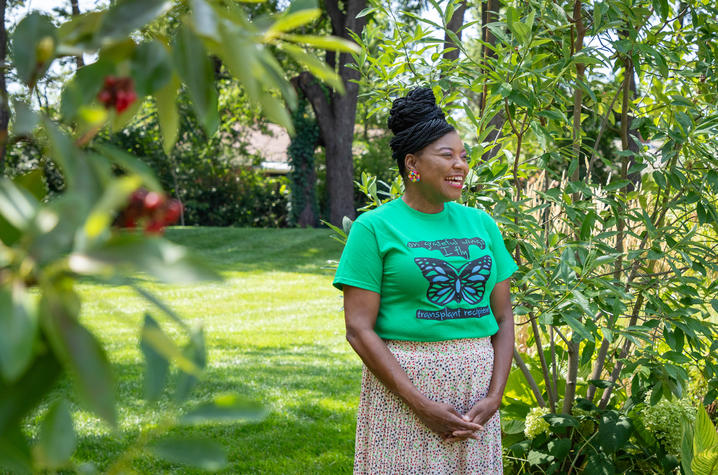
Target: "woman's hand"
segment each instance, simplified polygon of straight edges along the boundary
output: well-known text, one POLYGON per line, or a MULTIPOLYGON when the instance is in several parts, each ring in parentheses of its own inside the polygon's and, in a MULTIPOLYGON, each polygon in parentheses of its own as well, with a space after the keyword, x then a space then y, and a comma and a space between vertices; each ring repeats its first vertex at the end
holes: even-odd
POLYGON ((475 431, 482 430, 483 427, 479 424, 465 418, 451 405, 432 401, 429 401, 414 409, 417 415, 427 427, 438 434, 443 438, 448 440, 456 438, 453 434, 455 433, 468 434, 460 438, 467 438, 471 437, 476 438, 475 431))
MULTIPOLYGON (((477 402, 467 414, 463 416, 464 420, 480 425, 482 427, 487 423, 500 407, 500 399, 496 397, 488 396, 477 402)), ((460 440, 472 437, 477 438, 476 434, 472 431, 461 430, 459 431, 454 431, 447 440, 460 440)))

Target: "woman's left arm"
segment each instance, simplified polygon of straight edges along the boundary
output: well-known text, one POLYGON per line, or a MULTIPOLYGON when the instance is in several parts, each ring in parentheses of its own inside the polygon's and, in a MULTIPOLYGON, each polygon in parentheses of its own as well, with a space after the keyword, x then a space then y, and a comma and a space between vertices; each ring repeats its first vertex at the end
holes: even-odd
MULTIPOLYGON (((494 351, 494 360, 492 376, 487 396, 476 403, 463 418, 483 426, 494 414, 500 406, 510 369, 513 356, 514 338, 514 321, 510 293, 510 277, 496 284, 490 296, 490 305, 499 327, 497 333, 492 336, 491 340, 494 351)), ((464 431, 458 431, 453 434, 457 438, 464 438, 469 435, 464 431)))

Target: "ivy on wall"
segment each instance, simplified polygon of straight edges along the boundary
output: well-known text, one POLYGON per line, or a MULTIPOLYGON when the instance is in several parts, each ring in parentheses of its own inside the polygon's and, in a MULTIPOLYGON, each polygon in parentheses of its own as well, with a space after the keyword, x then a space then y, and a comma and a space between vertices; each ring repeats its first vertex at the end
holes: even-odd
POLYGON ((307 99, 302 96, 292 116, 292 120, 295 130, 295 134, 288 148, 289 161, 292 168, 289 176, 291 196, 290 201, 290 225, 307 226, 316 226, 318 221, 318 210, 316 192, 315 150, 319 139, 319 129, 316 119, 309 112, 307 99))

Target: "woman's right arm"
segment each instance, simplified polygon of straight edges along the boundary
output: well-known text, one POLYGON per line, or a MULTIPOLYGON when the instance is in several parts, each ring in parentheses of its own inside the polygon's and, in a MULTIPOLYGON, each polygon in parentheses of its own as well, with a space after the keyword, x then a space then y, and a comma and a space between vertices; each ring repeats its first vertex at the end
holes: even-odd
POLYGON ((422 394, 410 380, 384 342, 376 333, 374 329, 380 303, 380 297, 378 293, 347 285, 343 285, 346 332, 346 338, 367 367, 387 388, 403 400, 429 428, 446 438, 454 431, 471 431, 480 430, 482 426, 466 420, 451 405, 432 401, 422 394))

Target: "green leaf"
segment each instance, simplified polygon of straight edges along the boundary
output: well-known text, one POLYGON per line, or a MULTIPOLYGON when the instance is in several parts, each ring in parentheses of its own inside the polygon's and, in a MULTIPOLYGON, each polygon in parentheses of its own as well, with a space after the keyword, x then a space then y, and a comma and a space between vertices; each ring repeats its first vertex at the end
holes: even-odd
POLYGON ((148 448, 153 455, 165 461, 172 463, 177 463, 193 467, 212 472, 220 470, 227 465, 227 459, 226 454, 223 448, 215 442, 201 438, 164 438, 150 444, 148 448))
POLYGON ((660 16, 661 20, 665 21, 670 11, 668 3, 668 0, 652 0, 652 3, 655 10, 660 16))
POLYGON ((527 456, 527 460, 529 464, 538 466, 546 463, 551 461, 553 458, 552 456, 535 450, 530 450, 527 456))
POLYGON ((24 435, 18 426, 14 426, 0 431, 0 471, 8 470, 14 475, 23 475, 37 473, 33 469, 33 461, 31 452, 24 435))
POLYGON ((697 410, 694 430, 693 447, 694 455, 710 449, 718 447, 718 434, 710 419, 710 418, 705 409, 701 404, 697 410))
POLYGON ((74 272, 90 275, 110 269, 128 272, 134 270, 143 271, 167 283, 190 283, 207 280, 219 280, 220 276, 208 266, 205 261, 191 254, 184 248, 159 237, 145 237, 134 234, 120 234, 112 237, 105 243, 95 248, 73 254, 70 258, 70 267, 74 272))
POLYGON ((269 120, 287 128, 289 133, 293 135, 294 131, 291 118, 283 102, 269 93, 262 91, 259 96, 259 101, 262 107, 263 112, 264 112, 269 120))
POLYGON ((525 421, 518 419, 509 419, 505 418, 502 409, 502 417, 501 421, 502 431, 505 434, 519 434, 524 432, 525 428, 525 421))
POLYGON ((93 102, 101 89, 105 78, 115 72, 115 65, 110 61, 101 59, 91 64, 78 69, 73 77, 64 87, 61 96, 60 112, 65 119, 69 120, 75 118, 79 110, 84 106, 93 102))
POLYGON ((695 454, 691 463, 691 469, 695 475, 718 475, 718 447, 714 447, 695 454))
POLYGON ((150 95, 164 87, 171 79, 173 75, 172 67, 169 55, 167 51, 163 45, 157 41, 141 43, 135 50, 132 59, 132 77, 134 80, 136 93, 140 96, 150 95))
POLYGON ((289 41, 321 49, 352 53, 358 53, 362 50, 356 43, 339 37, 333 36, 298 35, 292 34, 286 34, 282 36, 282 38, 289 41))
POLYGON ((166 0, 119 0, 113 3, 111 7, 104 16, 101 26, 97 34, 99 35, 102 40, 114 40, 126 38, 129 34, 138 29, 169 10, 171 3, 166 0))
POLYGON ((10 180, 4 177, 0 177, 0 215, 4 218, 12 225, 18 229, 23 230, 27 228, 36 214, 39 204, 35 198, 27 191, 19 187, 10 180))
POLYGON ((511 84, 506 82, 504 82, 499 86, 499 90, 498 90, 502 97, 507 97, 511 94, 512 90, 513 89, 511 84))
POLYGON ((45 182, 43 169, 38 168, 31 171, 13 178, 13 182, 26 190, 39 202, 44 199, 48 192, 47 186, 45 182))
POLYGON ((20 80, 29 85, 33 84, 42 76, 49 66, 53 56, 56 40, 56 33, 55 28, 50 17, 33 12, 23 18, 14 30, 12 37, 12 46, 11 51, 16 71, 20 80))
POLYGON ((691 466, 693 455, 693 425, 684 419, 682 423, 681 456, 681 466, 685 475, 694 475, 691 466))
POLYGON ((591 210, 587 214, 582 223, 580 231, 580 240, 590 240, 593 230, 593 226, 597 217, 595 211, 591 210))
POLYGON ((316 77, 322 81, 326 82, 330 86, 342 94, 345 94, 344 84, 340 76, 325 63, 318 59, 314 56, 307 53, 301 48, 285 42, 281 49, 289 53, 296 62, 305 67, 316 77))
POLYGON ((571 439, 561 438, 559 439, 555 439, 549 442, 547 446, 550 454, 554 456, 557 460, 561 460, 565 459, 569 452, 571 447, 571 439))
POLYGON ((357 14, 356 18, 361 18, 370 14, 378 10, 377 9, 376 7, 366 7, 357 14))
POLYGON ((18 135, 31 135, 38 123, 39 119, 37 114, 29 105, 22 101, 17 99, 13 99, 14 119, 12 130, 13 134, 18 135))
POLYGON ((76 442, 76 438, 68 403, 64 399, 60 399, 53 404, 47 412, 40 426, 39 442, 38 446, 43 466, 47 468, 58 468, 64 466, 69 460, 75 450, 76 442))
POLYGON ((40 306, 43 325, 54 352, 59 356, 73 377, 76 390, 86 406, 111 425, 115 425, 116 420, 114 386, 111 368, 103 347, 88 330, 78 323, 77 318, 80 304, 79 299, 73 291, 54 289, 45 291, 40 306))
POLYGON ((156 177, 154 171, 145 162, 133 155, 107 144, 96 144, 95 148, 98 152, 125 171, 139 176, 142 180, 143 185, 151 191, 161 192, 162 188, 156 177))
POLYGON ((628 440, 632 430, 630 420, 624 416, 616 416, 615 413, 610 412, 603 416, 599 425, 599 441, 603 449, 608 453, 614 453, 624 446, 628 440))
POLYGON ((62 368, 55 356, 50 351, 33 359, 31 366, 16 382, 9 384, 0 377, 0 437, 11 431, 13 426, 21 421, 23 417, 31 411, 49 392, 53 387, 62 371, 62 368))
POLYGON ((217 130, 219 123, 218 104, 217 92, 215 88, 213 66, 205 49, 198 37, 185 25, 179 27, 172 50, 175 67, 186 84, 191 98, 193 107, 201 124, 208 135, 212 135, 217 130))
POLYGON ((150 316, 146 314, 145 319, 145 324, 142 330, 141 339, 141 345, 152 349, 158 355, 169 361, 174 362, 181 371, 195 376, 199 376, 200 370, 194 362, 185 356, 185 355, 150 316))
POLYGON ((202 404, 190 410, 181 417, 180 422, 183 424, 195 425, 200 424, 222 422, 220 423, 251 422, 258 422, 264 419, 268 413, 266 409, 254 401, 245 400, 236 395, 229 394, 225 395, 216 396, 213 401, 202 404))
POLYGON ((538 116, 542 116, 555 121, 559 123, 563 123, 566 122, 566 118, 563 112, 553 109, 549 109, 538 112, 538 116))
POLYGON ((614 465, 602 452, 594 452, 589 458, 582 473, 594 475, 615 475, 615 470, 614 465))
POLYGON ((161 89, 155 93, 157 104, 159 123, 163 141, 163 148, 166 154, 169 155, 176 142, 179 129, 179 116, 177 106, 178 91, 180 86, 180 81, 174 74, 169 82, 161 89))
POLYGON ((269 29, 266 34, 270 36, 275 34, 292 30, 309 23, 315 20, 321 16, 321 10, 317 8, 313 9, 309 9, 301 10, 281 16, 269 29))
POLYGON ((89 242, 105 234, 110 226, 117 210, 128 201, 128 199, 133 192, 140 187, 142 181, 137 175, 125 175, 114 180, 105 188, 104 192, 91 211, 87 218, 83 227, 84 235, 89 242))
MULTIPOLYGON (((191 332, 189 341, 183 350, 183 354, 192 361, 193 361, 198 368, 204 368, 206 365, 206 359, 207 357, 204 334, 201 328, 191 332)), ((177 383, 174 398, 177 401, 183 401, 188 397, 192 389, 199 380, 194 375, 182 372, 177 383)))
POLYGON ((48 136, 51 156, 62 172, 67 185, 67 190, 78 192, 84 200, 77 214, 82 214, 89 210, 91 204, 99 195, 101 186, 93 172, 93 168, 88 162, 86 154, 76 146, 71 139, 50 120, 45 120, 44 125, 48 136))
POLYGON ((559 429, 563 429, 567 427, 578 427, 578 420, 574 417, 569 415, 563 414, 548 414, 542 417, 549 423, 551 428, 555 430, 559 429))
POLYGON ((576 318, 567 311, 560 316, 573 331, 582 339, 593 341, 593 336, 583 323, 576 318))
POLYGON ((158 324, 149 314, 145 314, 145 319, 140 342, 140 348, 145 358, 144 390, 145 398, 151 401, 157 400, 161 394, 167 380, 169 365, 168 359, 166 358, 149 343, 145 337, 146 332, 145 328, 155 329, 161 331, 158 324))
POLYGON ((23 284, 19 281, 4 282, 0 290, 0 374, 9 382, 15 381, 25 372, 32 361, 34 344, 37 331, 37 315, 34 307, 29 304, 29 297, 23 284))
POLYGON ((571 292, 574 298, 573 300, 583 311, 586 315, 590 317, 594 313, 590 307, 588 300, 584 294, 577 289, 572 289, 571 292))

